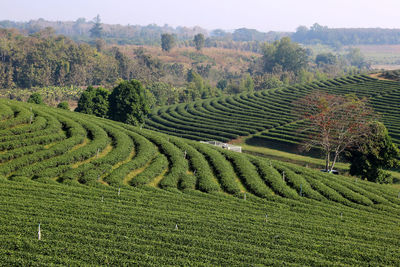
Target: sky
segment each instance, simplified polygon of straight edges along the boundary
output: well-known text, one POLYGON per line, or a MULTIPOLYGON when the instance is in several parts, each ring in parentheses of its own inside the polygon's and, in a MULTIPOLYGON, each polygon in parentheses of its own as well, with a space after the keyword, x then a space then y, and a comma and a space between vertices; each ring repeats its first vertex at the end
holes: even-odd
POLYGON ((74 21, 79 18, 85 18, 90 21, 99 13, 102 23, 129 25, 146 25, 154 23, 161 26, 167 24, 174 27, 179 26, 199 26, 208 30, 217 29, 231 30, 244 27, 264 31, 295 31, 299 25, 310 26, 315 23, 333 28, 366 28, 370 27, 391 28, 400 28, 400 0, 394 0, 258 0, 129 0, 1 0, 0 20, 27 21, 34 19, 42 18, 47 20, 74 21))

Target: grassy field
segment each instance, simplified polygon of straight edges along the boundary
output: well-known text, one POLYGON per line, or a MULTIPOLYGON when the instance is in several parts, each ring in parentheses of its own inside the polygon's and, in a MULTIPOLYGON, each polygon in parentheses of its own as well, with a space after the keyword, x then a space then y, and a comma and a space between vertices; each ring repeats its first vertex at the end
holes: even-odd
POLYGON ((122 189, 119 196, 116 188, 98 188, 57 184, 46 184, 29 181, 12 181, 0 180, 1 232, 0 260, 2 266, 28 265, 32 266, 53 265, 177 265, 182 266, 233 265, 321 265, 325 266, 372 265, 398 265, 398 241, 399 237, 398 224, 400 218, 392 213, 366 207, 350 207, 314 201, 295 201, 280 199, 273 201, 263 201, 248 195, 246 200, 219 195, 212 195, 194 192, 174 193, 149 187, 138 189, 122 189), (38 240, 38 227, 41 223, 41 241, 38 240))
POLYGON ((49 107, 13 101, 0 100, 0 244, 0 266, 81 265, 143 265, 147 266, 176 265, 182 266, 195 265, 205 266, 214 265, 292 265, 346 266, 351 265, 399 265, 399 201, 399 187, 375 184, 350 177, 328 174, 284 162, 232 151, 104 119, 49 107))

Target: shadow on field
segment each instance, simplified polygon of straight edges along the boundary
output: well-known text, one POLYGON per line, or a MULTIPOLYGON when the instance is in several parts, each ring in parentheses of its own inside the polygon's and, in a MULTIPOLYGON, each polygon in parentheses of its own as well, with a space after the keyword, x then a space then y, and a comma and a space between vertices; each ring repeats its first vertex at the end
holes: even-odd
MULTIPOLYGON (((260 138, 256 136, 251 137, 245 140, 245 144, 250 146, 259 147, 264 147, 289 153, 297 155, 306 156, 312 158, 314 158, 319 160, 323 158, 319 149, 312 149, 307 152, 300 152, 299 147, 294 144, 291 144, 277 140, 268 140, 264 138, 260 138)), ((291 158, 281 156, 267 155, 253 151, 244 150, 244 152, 250 154, 269 158, 282 161, 293 163, 301 166, 305 166, 316 169, 322 169, 325 167, 323 164, 306 162, 302 160, 297 160, 295 156, 291 158)), ((343 174, 349 171, 346 169, 334 168, 339 170, 343 174)))

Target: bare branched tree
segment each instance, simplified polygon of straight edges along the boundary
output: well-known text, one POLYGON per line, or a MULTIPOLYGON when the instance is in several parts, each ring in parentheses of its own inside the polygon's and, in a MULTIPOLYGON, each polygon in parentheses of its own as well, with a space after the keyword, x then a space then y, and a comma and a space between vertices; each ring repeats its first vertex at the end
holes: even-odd
POLYGON ((300 119, 304 120, 299 130, 307 134, 307 138, 301 145, 302 149, 307 151, 314 147, 320 148, 323 152, 326 164, 325 168, 327 172, 332 171, 339 156, 346 148, 357 146, 368 133, 370 128, 369 125, 372 120, 377 118, 372 109, 368 104, 365 98, 360 99, 353 95, 342 96, 338 95, 332 95, 321 92, 315 92, 293 102, 293 113, 300 119))

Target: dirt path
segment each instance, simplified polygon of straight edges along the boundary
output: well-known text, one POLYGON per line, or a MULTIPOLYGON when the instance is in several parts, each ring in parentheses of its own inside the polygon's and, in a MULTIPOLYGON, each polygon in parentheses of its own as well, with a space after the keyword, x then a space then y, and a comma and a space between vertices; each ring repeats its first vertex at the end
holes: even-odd
POLYGON ((382 73, 375 73, 373 74, 368 75, 373 78, 375 78, 381 80, 390 81, 394 81, 391 79, 384 78, 380 76, 382 73))

